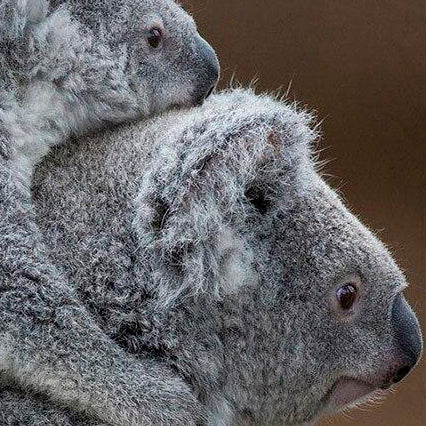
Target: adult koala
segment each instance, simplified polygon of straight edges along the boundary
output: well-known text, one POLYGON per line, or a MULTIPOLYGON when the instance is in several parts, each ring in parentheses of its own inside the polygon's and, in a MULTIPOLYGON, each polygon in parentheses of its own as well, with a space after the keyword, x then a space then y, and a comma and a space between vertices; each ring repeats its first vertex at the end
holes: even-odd
MULTIPOLYGON (((316 136, 310 125, 310 117, 290 106, 241 90, 215 96, 203 108, 184 113, 172 112, 147 124, 135 124, 57 149, 38 170, 34 192, 38 221, 54 262, 67 274, 82 302, 88 307, 104 331, 127 351, 145 359, 147 355, 166 364, 185 380, 208 412, 208 425, 294 425, 309 422, 321 415, 369 397, 401 380, 417 364, 423 344, 416 318, 401 293, 407 283, 386 248, 345 207, 316 171, 311 145, 316 136)), ((9 391, 3 393, 1 412, 15 420, 30 412, 42 422, 44 413, 63 417, 48 424, 77 424, 67 414, 41 402, 9 391)), ((52 326, 63 321, 54 309, 40 312, 41 319, 52 326)))
POLYGON ((193 20, 171 0, 73 0, 48 2, 44 0, 1 0, 0 7, 0 371, 2 379, 47 396, 54 401, 117 425, 165 424, 170 425, 195 424, 200 411, 188 385, 163 363, 148 358, 137 361, 103 333, 89 313, 79 302, 72 287, 50 260, 35 221, 30 191, 33 168, 53 145, 66 141, 71 136, 138 118, 144 118, 172 107, 183 107, 201 104, 218 81, 219 67, 214 51, 198 34, 193 20), (53 309, 59 321, 53 325, 45 319, 53 309))

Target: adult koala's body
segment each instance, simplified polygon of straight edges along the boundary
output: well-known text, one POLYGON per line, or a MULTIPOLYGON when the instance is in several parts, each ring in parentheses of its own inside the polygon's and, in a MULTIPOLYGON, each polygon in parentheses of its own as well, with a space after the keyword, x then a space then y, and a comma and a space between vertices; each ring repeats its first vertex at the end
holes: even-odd
MULTIPOLYGON (((422 344, 418 324, 401 293, 407 282, 383 245, 349 212, 316 172, 309 146, 315 137, 306 115, 280 103, 240 91, 218 95, 198 111, 171 113, 150 123, 130 126, 58 149, 38 170, 34 192, 38 220, 52 257, 75 285, 80 299, 88 307, 105 332, 128 352, 150 355, 172 367, 188 384, 209 412, 209 425, 288 425, 305 423, 328 411, 332 411, 400 380, 418 361, 422 344)), ((7 405, 2 409, 12 417, 32 411, 34 402, 22 399, 19 412, 7 405)), ((6 393, 4 401, 20 397, 6 393)), ((45 321, 57 321, 52 313, 45 321)))
POLYGON ((137 361, 103 333, 87 310, 77 300, 74 289, 49 258, 35 219, 30 190, 34 165, 47 153, 50 147, 68 140, 69 136, 82 135, 88 131, 138 118, 142 119, 171 107, 185 107, 202 103, 217 81, 219 69, 214 51, 200 36, 192 19, 172 0, 73 0, 48 2, 44 0, 1 0, 0 5, 0 380, 11 382, 25 390, 41 393, 55 402, 116 425, 195 425, 202 412, 188 385, 168 366, 148 356, 137 361), (53 313, 57 321, 51 323, 49 319, 53 313))

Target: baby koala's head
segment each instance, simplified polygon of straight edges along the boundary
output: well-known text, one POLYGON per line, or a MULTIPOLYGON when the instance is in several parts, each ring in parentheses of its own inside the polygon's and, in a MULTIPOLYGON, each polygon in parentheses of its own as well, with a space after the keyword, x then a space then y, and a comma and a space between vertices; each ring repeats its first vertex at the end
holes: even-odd
MULTIPOLYGON (((194 19, 172 0, 69 0, 65 3, 79 21, 107 43, 113 52, 118 54, 125 64, 125 72, 132 88, 137 94, 139 102, 150 113, 157 113, 174 106, 190 107, 200 104, 210 95, 218 82, 219 74, 219 63, 213 48, 199 35, 194 19)), ((58 0, 55 4, 64 3, 63 0, 58 0)))
POLYGON ((193 19, 172 0, 1 0, 0 5, 0 68, 8 71, 0 74, 0 108, 9 112, 0 117, 1 134, 7 135, 8 144, 0 143, 0 150, 10 156, 20 152, 36 161, 44 155, 48 147, 60 143, 73 134, 79 136, 107 125, 117 124, 154 115, 175 107, 190 107, 202 104, 216 86, 219 76, 219 64, 214 50, 199 34, 193 19))

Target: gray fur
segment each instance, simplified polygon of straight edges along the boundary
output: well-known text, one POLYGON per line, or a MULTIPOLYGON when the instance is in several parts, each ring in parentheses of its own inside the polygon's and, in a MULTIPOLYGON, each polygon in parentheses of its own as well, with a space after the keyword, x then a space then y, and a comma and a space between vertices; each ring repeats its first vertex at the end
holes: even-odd
MULTIPOLYGON (((316 170, 311 146, 316 137, 310 116, 293 106, 238 90, 216 96, 202 108, 188 112, 172 112, 150 122, 127 126, 56 149, 37 171, 34 193, 38 222, 53 261, 65 273, 78 296, 107 335, 127 351, 144 360, 149 356, 167 365, 184 378, 202 404, 209 410, 209 426, 300 425, 327 411, 327 398, 338 377, 368 377, 379 387, 387 366, 398 345, 391 322, 392 303, 407 283, 384 245, 348 211, 316 170), (357 314, 344 317, 333 307, 335 289, 347 279, 360 281, 362 296, 357 314)), ((74 335, 63 333, 64 347, 80 345, 79 333, 91 333, 91 329, 77 328, 74 335)), ((49 324, 62 323, 68 316, 42 310, 38 315, 49 324)), ((31 411, 35 402, 22 396, 20 412, 31 411)), ((8 311, 18 306, 12 299, 8 311)), ((101 382, 102 388, 109 387, 108 380, 101 382)), ((41 306, 34 297, 34 308, 41 306)), ((13 408, 7 412, 13 418, 13 408)))
POLYGON ((104 423, 86 418, 80 418, 71 413, 59 408, 55 406, 40 395, 36 398, 32 395, 26 395, 11 389, 2 389, 0 392, 0 424, 3 426, 22 426, 26 425, 31 426, 109 426, 104 423))
POLYGON ((202 99, 202 90, 208 90, 217 79, 218 65, 213 51, 198 34, 193 19, 171 0, 70 0, 52 1, 50 8, 46 0, 3 0, 0 6, 0 135, 0 152, 9 159, 24 156, 34 162, 40 159, 49 147, 65 140, 70 135, 82 134, 99 127, 149 116, 174 106, 193 106, 202 99), (162 51, 154 51, 147 43, 147 33, 153 25, 163 28, 165 42, 162 51))
MULTIPOLYGON (((0 4, 0 328, 0 371, 2 382, 39 394, 77 413, 85 413, 113 425, 195 425, 203 413, 188 385, 166 364, 147 356, 138 360, 124 351, 99 328, 92 315, 79 302, 74 289, 51 261, 36 223, 30 190, 33 167, 48 152, 49 148, 66 140, 109 125, 144 118, 175 106, 184 107, 201 103, 206 91, 218 77, 217 60, 211 48, 198 34, 193 20, 172 0, 76 0, 48 2, 44 0, 2 0, 0 4), (165 37, 164 48, 157 52, 150 51, 146 38, 147 32, 153 23, 163 27, 165 37)), ((6 409, 0 412, 0 420, 10 422, 6 409)), ((1 402, 7 404, 15 397, 6 395, 1 402)))

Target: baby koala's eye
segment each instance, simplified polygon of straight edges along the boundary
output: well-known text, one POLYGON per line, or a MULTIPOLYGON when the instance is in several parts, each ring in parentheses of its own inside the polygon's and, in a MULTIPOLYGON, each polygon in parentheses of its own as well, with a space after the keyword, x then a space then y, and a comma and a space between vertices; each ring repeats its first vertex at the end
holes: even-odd
POLYGON ((158 28, 153 28, 149 31, 147 39, 150 46, 156 49, 160 48, 161 47, 163 38, 162 31, 158 28))
POLYGON ((358 290, 356 286, 353 284, 346 284, 338 289, 336 295, 336 296, 341 308, 344 310, 349 310, 354 304, 357 299, 358 294, 358 290))

